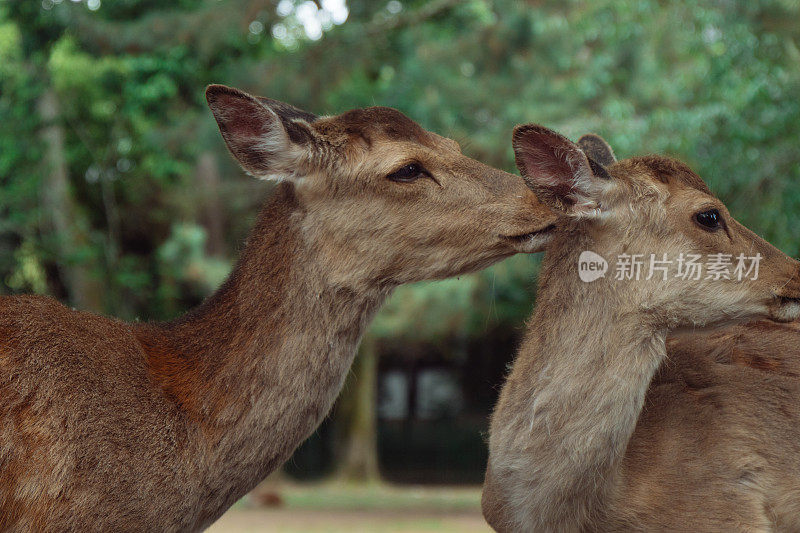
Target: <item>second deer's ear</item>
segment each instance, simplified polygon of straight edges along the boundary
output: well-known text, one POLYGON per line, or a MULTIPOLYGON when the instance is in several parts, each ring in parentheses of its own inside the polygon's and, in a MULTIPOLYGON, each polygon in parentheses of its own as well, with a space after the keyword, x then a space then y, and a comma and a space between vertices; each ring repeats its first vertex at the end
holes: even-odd
POLYGON ((206 91, 207 101, 229 150, 245 171, 256 177, 268 179, 281 179, 292 176, 308 160, 308 151, 317 137, 310 126, 315 116, 285 104, 269 99, 261 100, 242 91, 221 85, 210 85, 206 91))
POLYGON ((577 143, 587 156, 601 165, 605 167, 609 166, 617 161, 613 151, 609 144, 600 136, 595 134, 586 134, 581 137, 577 143))
POLYGON ((610 176, 604 171, 595 173, 586 155, 577 145, 558 133, 542 126, 531 124, 516 126, 513 135, 513 145, 517 166, 525 180, 543 202, 551 207, 567 213, 585 215, 595 212, 599 205, 599 194, 610 176))

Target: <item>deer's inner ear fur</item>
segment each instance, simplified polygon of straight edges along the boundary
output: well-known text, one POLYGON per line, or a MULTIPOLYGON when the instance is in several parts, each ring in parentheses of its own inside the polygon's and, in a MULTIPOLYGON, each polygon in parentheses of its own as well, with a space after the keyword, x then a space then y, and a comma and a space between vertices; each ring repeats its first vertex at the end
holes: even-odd
POLYGON ((579 139, 577 144, 588 157, 601 165, 605 167, 609 166, 617 161, 613 151, 609 144, 600 136, 595 134, 586 134, 579 139))
POLYGON ((596 212, 599 204, 599 194, 609 177, 604 171, 598 174, 594 171, 592 163, 578 146, 565 137, 545 127, 533 124, 529 124, 515 127, 513 138, 513 146, 517 165, 523 177, 544 204, 570 214, 586 215, 596 212))
POLYGON ((316 121, 318 117, 312 113, 305 111, 283 102, 269 98, 263 97, 256 97, 258 101, 278 115, 282 120, 287 121, 299 120, 304 121, 310 124, 316 121))
POLYGON ((246 172, 258 178, 273 179, 291 178, 303 164, 316 137, 310 124, 317 117, 289 105, 268 98, 259 99, 239 90, 221 85, 210 85, 206 91, 207 101, 230 152, 246 172))

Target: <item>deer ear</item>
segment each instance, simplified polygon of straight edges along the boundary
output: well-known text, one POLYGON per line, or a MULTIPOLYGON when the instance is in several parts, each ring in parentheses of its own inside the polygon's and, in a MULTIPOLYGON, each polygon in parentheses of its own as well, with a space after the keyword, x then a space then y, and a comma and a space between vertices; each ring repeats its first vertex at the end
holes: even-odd
POLYGON ((229 150, 245 171, 258 178, 271 179, 292 178, 307 163, 310 145, 318 139, 310 124, 315 119, 314 115, 274 100, 256 98, 240 90, 220 85, 210 85, 206 90, 206 98, 229 150))
POLYGON ((577 144, 590 159, 605 167, 609 166, 617 161, 613 151, 609 144, 600 136, 595 134, 585 134, 578 140, 577 144))
POLYGON ((599 194, 610 177, 602 167, 595 168, 582 150, 567 138, 545 127, 533 124, 528 124, 515 127, 512 141, 517 165, 524 179, 542 201, 551 207, 570 214, 588 215, 597 211, 599 204, 599 194))

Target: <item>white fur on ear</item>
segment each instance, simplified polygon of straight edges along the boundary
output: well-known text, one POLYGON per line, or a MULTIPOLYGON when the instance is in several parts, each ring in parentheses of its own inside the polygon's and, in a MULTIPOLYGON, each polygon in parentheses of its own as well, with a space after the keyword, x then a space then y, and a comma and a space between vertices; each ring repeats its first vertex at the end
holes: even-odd
MULTIPOLYGON (((260 179, 280 181, 297 177, 297 169, 302 165, 302 161, 306 153, 304 149, 291 141, 279 117, 273 113, 276 126, 260 137, 255 147, 262 155, 263 159, 269 162, 266 169, 258 173, 248 172, 253 176, 260 179)), ((309 127, 307 123, 303 122, 304 127, 309 127)))
POLYGON ((293 141, 287 127, 291 129, 296 139, 311 139, 311 126, 302 118, 292 118, 285 121, 274 111, 255 97, 236 89, 220 85, 211 85, 205 90, 208 104, 218 124, 221 133, 230 152, 248 174, 261 179, 283 180, 296 177, 297 171, 307 154, 308 146, 293 141))

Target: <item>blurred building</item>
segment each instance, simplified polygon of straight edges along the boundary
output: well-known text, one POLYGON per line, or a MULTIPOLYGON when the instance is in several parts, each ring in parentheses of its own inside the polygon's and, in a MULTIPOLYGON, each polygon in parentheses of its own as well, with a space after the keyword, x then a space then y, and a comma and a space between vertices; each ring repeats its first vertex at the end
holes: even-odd
MULTIPOLYGON (((489 417, 518 341, 516 337, 497 333, 475 341, 467 342, 455 353, 445 353, 435 346, 423 344, 413 346, 382 344, 378 375, 377 416, 377 433, 376 442, 380 472, 383 479, 397 483, 438 484, 481 483, 486 462, 489 417)), ((321 478, 335 472, 338 442, 337 411, 335 407, 332 414, 314 435, 298 449, 286 469, 291 476, 303 479, 321 478)))

